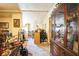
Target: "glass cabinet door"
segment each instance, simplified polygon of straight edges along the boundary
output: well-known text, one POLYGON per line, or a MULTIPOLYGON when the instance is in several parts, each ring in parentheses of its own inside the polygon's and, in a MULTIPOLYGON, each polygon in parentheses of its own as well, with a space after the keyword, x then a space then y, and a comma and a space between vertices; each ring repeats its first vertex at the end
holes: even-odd
POLYGON ((64 13, 59 13, 61 14, 57 14, 55 17, 55 37, 54 38, 55 42, 60 42, 58 43, 64 44, 64 30, 65 26, 64 21, 64 13))
POLYGON ((72 50, 77 53, 78 53, 78 43, 77 30, 77 25, 78 23, 77 24, 78 17, 76 16, 78 16, 77 12, 78 14, 77 10, 77 6, 78 4, 73 3, 75 4, 71 3, 68 3, 70 4, 66 4, 67 10, 67 48, 71 49, 72 50))

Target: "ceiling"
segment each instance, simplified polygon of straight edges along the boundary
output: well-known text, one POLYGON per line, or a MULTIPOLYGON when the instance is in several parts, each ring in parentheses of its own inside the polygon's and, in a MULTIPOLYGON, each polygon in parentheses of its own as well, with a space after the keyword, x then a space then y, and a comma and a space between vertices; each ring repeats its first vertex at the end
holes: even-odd
POLYGON ((19 10, 18 5, 15 3, 0 3, 0 10, 19 10))
POLYGON ((21 11, 28 12, 48 12, 51 8, 53 5, 53 3, 0 3, 0 17, 8 17, 12 15, 9 15, 13 12, 23 12, 21 11))
POLYGON ((3 17, 1 18, 6 17, 11 17, 11 13, 14 12, 20 12, 20 10, 18 6, 18 4, 14 3, 0 3, 0 18, 3 17))
POLYGON ((45 11, 49 11, 50 9, 53 5, 53 3, 0 3, 0 10, 38 10, 45 11))
POLYGON ((19 5, 21 10, 24 11, 30 12, 30 11, 34 12, 32 11, 41 12, 39 11, 44 12, 46 11, 46 12, 50 10, 53 5, 53 3, 20 3, 19 5))
POLYGON ((0 3, 0 12, 17 12, 18 11, 19 12, 20 11, 19 7, 17 3, 0 3))

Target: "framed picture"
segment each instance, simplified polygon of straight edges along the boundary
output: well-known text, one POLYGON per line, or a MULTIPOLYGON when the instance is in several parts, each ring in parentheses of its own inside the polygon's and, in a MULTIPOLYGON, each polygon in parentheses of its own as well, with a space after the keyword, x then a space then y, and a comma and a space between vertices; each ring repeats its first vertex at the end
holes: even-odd
POLYGON ((4 29, 8 29, 9 27, 9 23, 7 22, 0 22, 0 28, 4 29))
POLYGON ((14 19, 13 21, 14 27, 20 27, 20 19, 14 19))

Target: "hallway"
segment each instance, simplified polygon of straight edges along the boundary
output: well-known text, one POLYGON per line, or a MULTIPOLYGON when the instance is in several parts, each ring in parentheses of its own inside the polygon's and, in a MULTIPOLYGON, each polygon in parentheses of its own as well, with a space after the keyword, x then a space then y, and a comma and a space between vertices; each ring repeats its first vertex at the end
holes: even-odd
POLYGON ((38 46, 34 44, 34 39, 30 38, 29 37, 27 42, 26 40, 27 46, 27 48, 29 52, 30 53, 34 56, 50 56, 50 46, 46 46, 40 45, 38 46))

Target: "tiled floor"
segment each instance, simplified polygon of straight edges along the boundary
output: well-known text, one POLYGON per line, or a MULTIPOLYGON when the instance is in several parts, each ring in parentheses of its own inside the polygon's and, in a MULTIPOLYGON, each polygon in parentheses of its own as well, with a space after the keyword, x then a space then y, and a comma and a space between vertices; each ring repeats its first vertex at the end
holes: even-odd
POLYGON ((45 46, 39 45, 39 46, 34 44, 34 39, 30 38, 27 39, 29 40, 25 42, 28 43, 26 45, 29 52, 30 53, 34 56, 50 56, 50 47, 49 46, 45 46))

